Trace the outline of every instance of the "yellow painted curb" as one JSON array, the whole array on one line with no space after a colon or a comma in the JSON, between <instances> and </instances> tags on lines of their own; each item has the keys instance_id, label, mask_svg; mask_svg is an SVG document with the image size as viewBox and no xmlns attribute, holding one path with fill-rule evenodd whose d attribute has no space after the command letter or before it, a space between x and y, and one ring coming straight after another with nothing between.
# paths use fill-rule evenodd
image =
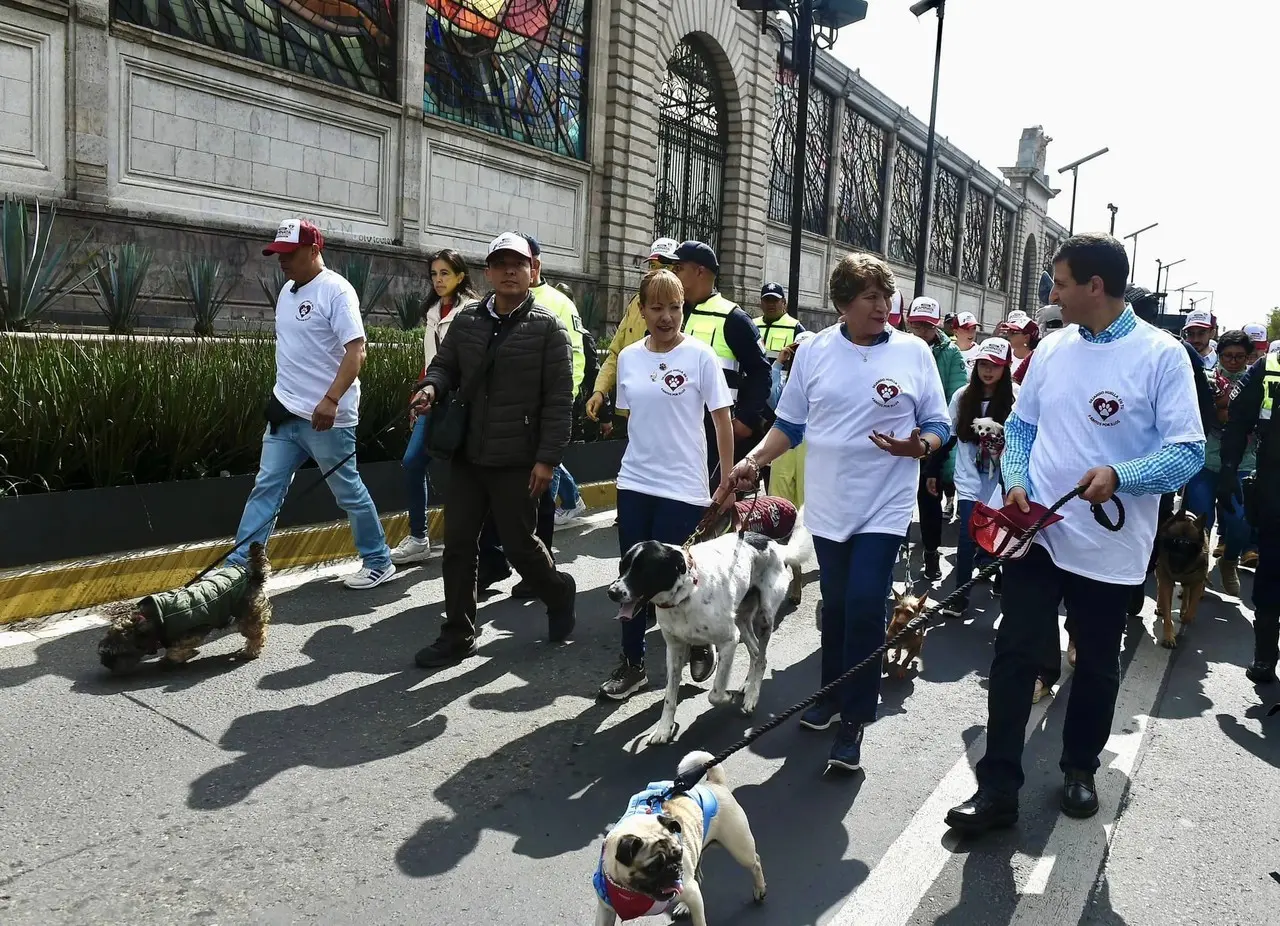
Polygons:
<instances>
[{"instance_id":1,"label":"yellow painted curb","mask_svg":"<svg viewBox=\"0 0 1280 926\"><path fill-rule=\"evenodd\" d=\"M49 564L0 575L0 625L135 598L182 585L205 567L213 556L230 544L230 539L181 547L128 554L114 558ZM278 570L318 565L354 556L349 525L344 521L306 528L279 531L271 537L269 552L273 567ZM580 493L589 508L614 507L617 487L611 482L580 485ZM389 545L394 546L409 532L407 514L399 513L381 517ZM428 521L429 536L438 541L443 535L443 517L441 509L431 509Z\"/></svg>"}]
</instances>

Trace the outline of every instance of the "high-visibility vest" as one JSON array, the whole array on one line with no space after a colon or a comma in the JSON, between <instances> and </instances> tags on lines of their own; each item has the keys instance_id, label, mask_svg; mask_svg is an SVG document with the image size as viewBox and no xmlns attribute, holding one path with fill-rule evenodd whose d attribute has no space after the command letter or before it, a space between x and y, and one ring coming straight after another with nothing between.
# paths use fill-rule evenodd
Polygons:
<instances>
[{"instance_id":1,"label":"high-visibility vest","mask_svg":"<svg viewBox=\"0 0 1280 926\"><path fill-rule=\"evenodd\" d=\"M709 345L715 353L728 381L731 399L736 403L740 365L732 350L725 341L723 329L728 316L737 306L716 291L705 301L691 309L682 329L683 333Z\"/></svg>"},{"instance_id":2,"label":"high-visibility vest","mask_svg":"<svg viewBox=\"0 0 1280 926\"><path fill-rule=\"evenodd\" d=\"M770 361L776 360L783 349L795 341L797 333L798 320L788 314L785 314L771 323L763 317L757 318L755 322L760 331L765 354Z\"/></svg>"},{"instance_id":3,"label":"high-visibility vest","mask_svg":"<svg viewBox=\"0 0 1280 926\"><path fill-rule=\"evenodd\" d=\"M1274 353L1269 353L1266 359L1263 381L1263 396L1259 414L1259 420L1271 420L1273 404L1280 395L1280 354Z\"/></svg>"},{"instance_id":4,"label":"high-visibility vest","mask_svg":"<svg viewBox=\"0 0 1280 926\"><path fill-rule=\"evenodd\" d=\"M550 311L559 318L566 328L572 348L573 372L573 395L577 396L583 381L586 367L583 337L584 327L577 309L572 300L550 284L543 282L530 290L538 304Z\"/></svg>"}]
</instances>

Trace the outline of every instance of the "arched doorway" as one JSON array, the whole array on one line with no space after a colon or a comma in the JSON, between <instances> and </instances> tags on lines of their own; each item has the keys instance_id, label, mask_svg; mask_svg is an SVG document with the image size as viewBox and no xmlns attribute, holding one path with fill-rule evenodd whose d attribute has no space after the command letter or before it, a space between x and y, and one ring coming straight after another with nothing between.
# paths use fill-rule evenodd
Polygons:
<instances>
[{"instance_id":1,"label":"arched doorway","mask_svg":"<svg viewBox=\"0 0 1280 926\"><path fill-rule=\"evenodd\" d=\"M1020 308L1034 316L1035 311L1040 306L1032 304L1032 298L1038 294L1038 286L1040 274L1036 272L1038 268L1036 257L1036 243L1034 235L1029 235L1025 246L1022 273L1022 281L1020 303Z\"/></svg>"},{"instance_id":2,"label":"arched doorway","mask_svg":"<svg viewBox=\"0 0 1280 926\"><path fill-rule=\"evenodd\" d=\"M724 92L710 55L694 36L687 36L677 47L669 60L659 95L659 130L655 198L655 237L703 241L718 249L721 229L724 172L727 148Z\"/></svg>"}]
</instances>

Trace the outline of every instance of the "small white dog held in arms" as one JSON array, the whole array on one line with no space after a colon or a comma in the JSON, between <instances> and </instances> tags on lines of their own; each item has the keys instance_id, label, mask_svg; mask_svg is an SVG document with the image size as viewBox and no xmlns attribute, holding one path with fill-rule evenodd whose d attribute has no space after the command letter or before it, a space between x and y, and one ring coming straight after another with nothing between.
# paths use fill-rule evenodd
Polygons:
<instances>
[{"instance_id":1,"label":"small white dog held in arms","mask_svg":"<svg viewBox=\"0 0 1280 926\"><path fill-rule=\"evenodd\" d=\"M606 836L593 882L598 898L597 926L616 926L617 922L668 913L678 916L688 914L694 926L708 926L698 879L702 850L717 842L744 868L752 873L754 899L758 904L766 896L766 884L747 816L729 788L723 767L715 766L706 773L705 780L684 794L666 796L672 782L651 783L646 790L632 797L624 814ZM680 762L677 775L689 774L714 758L707 752L691 752Z\"/></svg>"},{"instance_id":2,"label":"small white dog held in arms","mask_svg":"<svg viewBox=\"0 0 1280 926\"><path fill-rule=\"evenodd\" d=\"M662 715L646 742L659 745L673 740L681 676L693 646L715 646L719 663L708 700L714 705L728 704L732 698L726 688L739 639L751 656L740 709L749 716L756 708L766 667L766 649L780 608L787 596L793 568L804 563L812 549L812 537L799 522L785 546L756 533L732 533L693 545L687 552L681 547L649 540L639 543L626 552L619 564L619 577L608 589L609 598L620 605L619 620L636 619L636 610L651 601L666 645L667 686Z\"/></svg>"},{"instance_id":3,"label":"small white dog held in arms","mask_svg":"<svg viewBox=\"0 0 1280 926\"><path fill-rule=\"evenodd\" d=\"M974 418L972 426L974 432L979 438L979 448L977 462L978 469L988 476L994 475L1005 445L1004 426L989 417Z\"/></svg>"}]
</instances>

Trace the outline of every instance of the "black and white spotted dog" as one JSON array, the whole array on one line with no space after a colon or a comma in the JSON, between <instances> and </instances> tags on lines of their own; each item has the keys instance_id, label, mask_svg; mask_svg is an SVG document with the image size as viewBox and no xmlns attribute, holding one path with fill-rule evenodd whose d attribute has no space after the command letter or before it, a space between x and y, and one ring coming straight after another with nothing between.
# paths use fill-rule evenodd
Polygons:
<instances>
[{"instance_id":1,"label":"black and white spotted dog","mask_svg":"<svg viewBox=\"0 0 1280 926\"><path fill-rule=\"evenodd\" d=\"M620 605L619 620L640 619L634 613L646 603L653 603L666 646L667 684L662 717L647 737L650 744L670 743L674 735L680 680L692 646L709 645L717 649L718 667L708 699L717 706L731 702L727 685L738 640L745 645L751 658L740 707L746 715L755 711L766 666L766 651L780 608L788 592L793 568L803 564L812 552L812 539L800 520L787 545L779 544L757 533L731 533L692 546L687 554L681 547L649 540L635 545L621 558L618 579L609 587L609 598Z\"/></svg>"}]
</instances>

